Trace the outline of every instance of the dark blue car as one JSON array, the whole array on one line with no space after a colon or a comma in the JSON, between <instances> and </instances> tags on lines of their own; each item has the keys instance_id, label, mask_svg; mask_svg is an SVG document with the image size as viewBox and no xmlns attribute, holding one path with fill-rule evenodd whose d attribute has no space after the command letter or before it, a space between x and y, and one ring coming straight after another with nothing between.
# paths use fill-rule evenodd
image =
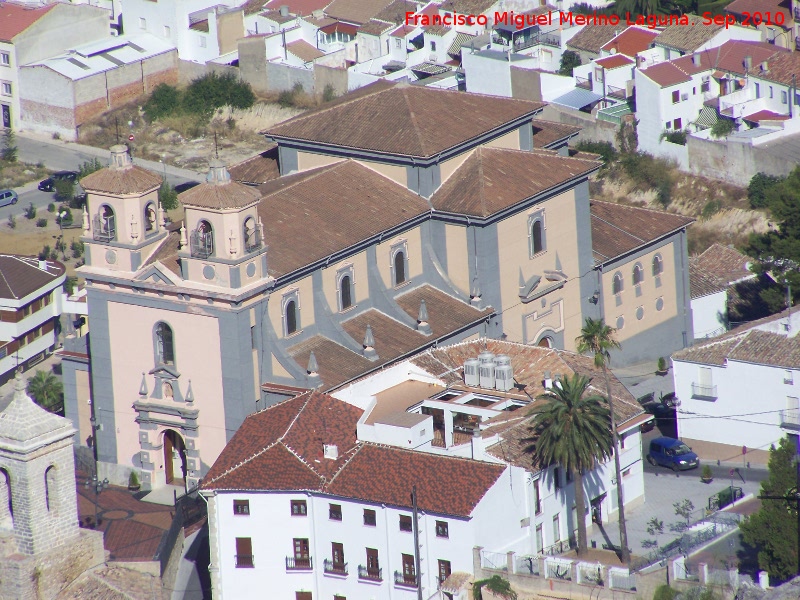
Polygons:
<instances>
[{"instance_id":1,"label":"dark blue car","mask_svg":"<svg viewBox=\"0 0 800 600\"><path fill-rule=\"evenodd\" d=\"M651 441L647 459L651 465L660 465L668 467L675 471L697 468L700 462L696 454L687 446L679 440L667 437L659 437Z\"/></svg>"}]
</instances>

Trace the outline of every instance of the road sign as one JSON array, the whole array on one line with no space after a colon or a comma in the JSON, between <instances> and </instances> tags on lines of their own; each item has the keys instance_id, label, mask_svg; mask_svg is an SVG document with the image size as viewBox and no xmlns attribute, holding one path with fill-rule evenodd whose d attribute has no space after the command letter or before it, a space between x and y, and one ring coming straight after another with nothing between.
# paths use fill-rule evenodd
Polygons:
<instances>
[{"instance_id":1,"label":"road sign","mask_svg":"<svg viewBox=\"0 0 800 600\"><path fill-rule=\"evenodd\" d=\"M133 134L131 134L130 136L129 134L128 140L130 141L134 141L134 139L135 139Z\"/></svg>"}]
</instances>

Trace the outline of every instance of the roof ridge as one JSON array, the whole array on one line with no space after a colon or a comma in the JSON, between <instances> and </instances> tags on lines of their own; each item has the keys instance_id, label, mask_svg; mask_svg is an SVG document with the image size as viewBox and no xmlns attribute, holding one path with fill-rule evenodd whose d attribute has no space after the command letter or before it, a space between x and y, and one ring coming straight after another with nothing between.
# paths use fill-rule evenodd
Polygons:
<instances>
[{"instance_id":1,"label":"roof ridge","mask_svg":"<svg viewBox=\"0 0 800 600\"><path fill-rule=\"evenodd\" d=\"M228 475L242 466L250 462L277 445L281 440L276 440L270 444L269 444L257 452L230 467L225 471L212 479L208 480L204 485L213 483Z\"/></svg>"},{"instance_id":2,"label":"roof ridge","mask_svg":"<svg viewBox=\"0 0 800 600\"><path fill-rule=\"evenodd\" d=\"M283 443L283 440L288 434L300 416L308 405L316 390L312 390L308 393L308 397L304 400L303 404L292 419L283 434L277 437L276 441ZM296 399L300 396L296 396L292 399Z\"/></svg>"},{"instance_id":3,"label":"roof ridge","mask_svg":"<svg viewBox=\"0 0 800 600\"><path fill-rule=\"evenodd\" d=\"M318 472L309 462L290 446L283 441L283 439L280 439L276 442L281 445L304 465L323 481L323 488L326 477Z\"/></svg>"},{"instance_id":4,"label":"roof ridge","mask_svg":"<svg viewBox=\"0 0 800 600\"><path fill-rule=\"evenodd\" d=\"M352 162L358 162L348 158L343 158L332 163L304 171L300 171L276 178L265 183L268 184L275 182L279 182L285 177L299 176L305 174L305 177L297 177L296 180L283 186L269 192L261 195L261 200L277 193L285 191L297 186L308 181L312 180L337 168L344 164Z\"/></svg>"},{"instance_id":5,"label":"roof ridge","mask_svg":"<svg viewBox=\"0 0 800 600\"><path fill-rule=\"evenodd\" d=\"M346 459L338 470L334 474L331 479L325 482L322 489L326 490L332 485L338 476L344 469L355 457L361 450L364 446L364 442L356 437L356 446L350 450L354 450L351 455Z\"/></svg>"},{"instance_id":6,"label":"roof ridge","mask_svg":"<svg viewBox=\"0 0 800 600\"><path fill-rule=\"evenodd\" d=\"M402 87L401 90L409 115L409 119L412 125L412 128L414 132L414 136L417 141L419 150L422 155L428 155L421 133L419 125L415 114L411 106L410 100L408 96L408 91L412 88L408 87Z\"/></svg>"},{"instance_id":7,"label":"roof ridge","mask_svg":"<svg viewBox=\"0 0 800 600\"><path fill-rule=\"evenodd\" d=\"M487 214L486 201L483 168L483 146L478 149L477 162L478 160L478 178L481 210L483 214Z\"/></svg>"}]
</instances>

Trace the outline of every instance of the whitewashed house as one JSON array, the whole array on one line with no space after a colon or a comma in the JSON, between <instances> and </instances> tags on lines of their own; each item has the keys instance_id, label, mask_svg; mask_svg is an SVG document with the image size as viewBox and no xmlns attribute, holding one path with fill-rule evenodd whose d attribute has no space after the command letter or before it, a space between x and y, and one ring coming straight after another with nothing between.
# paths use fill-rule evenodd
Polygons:
<instances>
[{"instance_id":1,"label":"whitewashed house","mask_svg":"<svg viewBox=\"0 0 800 600\"><path fill-rule=\"evenodd\" d=\"M678 435L685 440L699 440L730 445L735 448L766 449L785 435L797 435L800 430L800 340L800 312L792 310L760 320L733 330L720 337L700 343L672 355L675 392L681 403L677 413Z\"/></svg>"},{"instance_id":2,"label":"whitewashed house","mask_svg":"<svg viewBox=\"0 0 800 600\"><path fill-rule=\"evenodd\" d=\"M690 259L689 267L690 279L690 287L693 328L695 339L705 339L719 335L726 331L728 322L727 313L727 286L702 268L697 259Z\"/></svg>"}]
</instances>

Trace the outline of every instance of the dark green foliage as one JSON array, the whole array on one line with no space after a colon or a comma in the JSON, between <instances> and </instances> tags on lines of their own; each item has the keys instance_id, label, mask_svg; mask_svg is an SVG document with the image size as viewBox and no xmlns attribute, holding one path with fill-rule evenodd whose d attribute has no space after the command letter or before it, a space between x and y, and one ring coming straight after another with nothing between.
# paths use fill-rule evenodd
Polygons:
<instances>
[{"instance_id":1,"label":"dark green foliage","mask_svg":"<svg viewBox=\"0 0 800 600\"><path fill-rule=\"evenodd\" d=\"M32 220L36 217L37 210L33 203L31 202L28 207L24 209L24 215L27 219Z\"/></svg>"},{"instance_id":2,"label":"dark green foliage","mask_svg":"<svg viewBox=\"0 0 800 600\"><path fill-rule=\"evenodd\" d=\"M662 372L667 370L667 362L665 358L660 356L657 362L657 367L658 371Z\"/></svg>"},{"instance_id":3,"label":"dark green foliage","mask_svg":"<svg viewBox=\"0 0 800 600\"><path fill-rule=\"evenodd\" d=\"M174 187L169 184L165 179L158 191L159 202L164 210L173 210L179 207L178 195Z\"/></svg>"},{"instance_id":4,"label":"dark green foliage","mask_svg":"<svg viewBox=\"0 0 800 600\"><path fill-rule=\"evenodd\" d=\"M748 186L748 198L752 208L764 208L768 206L767 201L767 193L778 184L782 182L785 178L770 175L760 172L753 176Z\"/></svg>"},{"instance_id":5,"label":"dark green foliage","mask_svg":"<svg viewBox=\"0 0 800 600\"><path fill-rule=\"evenodd\" d=\"M47 260L49 257L51 253L51 249L49 245L45 245L38 255L38 260Z\"/></svg>"},{"instance_id":6,"label":"dark green foliage","mask_svg":"<svg viewBox=\"0 0 800 600\"><path fill-rule=\"evenodd\" d=\"M18 148L16 145L15 135L13 129L7 128L3 134L2 149L0 149L0 160L11 163L16 162L18 157Z\"/></svg>"},{"instance_id":7,"label":"dark green foliage","mask_svg":"<svg viewBox=\"0 0 800 600\"><path fill-rule=\"evenodd\" d=\"M12 229L16 229L16 219L13 213L10 213L8 217L7 222L8 226Z\"/></svg>"},{"instance_id":8,"label":"dark green foliage","mask_svg":"<svg viewBox=\"0 0 800 600\"><path fill-rule=\"evenodd\" d=\"M77 285L78 280L76 276L68 276L65 281L65 290L68 295L72 295L74 292Z\"/></svg>"},{"instance_id":9,"label":"dark green foliage","mask_svg":"<svg viewBox=\"0 0 800 600\"><path fill-rule=\"evenodd\" d=\"M54 213L55 211L55 204L53 203L49 203L47 207L47 211L50 213Z\"/></svg>"},{"instance_id":10,"label":"dark green foliage","mask_svg":"<svg viewBox=\"0 0 800 600\"><path fill-rule=\"evenodd\" d=\"M64 179L60 180L55 180L53 184L56 199L62 202L71 202L75 196L75 186L74 182L68 179Z\"/></svg>"},{"instance_id":11,"label":"dark green foliage","mask_svg":"<svg viewBox=\"0 0 800 600\"><path fill-rule=\"evenodd\" d=\"M73 223L73 215L68 205L62 203L58 210L58 215L56 218L56 224L60 223L62 226L67 227ZM61 215L63 212L63 218Z\"/></svg>"},{"instance_id":12,"label":"dark green foliage","mask_svg":"<svg viewBox=\"0 0 800 600\"><path fill-rule=\"evenodd\" d=\"M657 192L657 200L665 209L670 203L674 183L669 164L665 160L653 158L649 153L635 153L621 154L620 163L627 175L634 181L636 188L640 191L646 191L654 188Z\"/></svg>"},{"instance_id":13,"label":"dark green foliage","mask_svg":"<svg viewBox=\"0 0 800 600\"><path fill-rule=\"evenodd\" d=\"M678 591L673 589L668 585L660 585L656 590L653 597L653 600L674 600L678 594Z\"/></svg>"},{"instance_id":14,"label":"dark green foliage","mask_svg":"<svg viewBox=\"0 0 800 600\"><path fill-rule=\"evenodd\" d=\"M294 105L294 94L290 91L286 90L279 93L277 101L279 105L283 108L287 108Z\"/></svg>"},{"instance_id":15,"label":"dark green foliage","mask_svg":"<svg viewBox=\"0 0 800 600\"><path fill-rule=\"evenodd\" d=\"M327 84L324 88L322 96L322 101L326 103L332 101L337 97L334 89L331 84Z\"/></svg>"},{"instance_id":16,"label":"dark green foliage","mask_svg":"<svg viewBox=\"0 0 800 600\"><path fill-rule=\"evenodd\" d=\"M96 158L93 158L89 160L82 163L79 168L79 174L78 178L79 180L103 168L104 166L100 160Z\"/></svg>"},{"instance_id":17,"label":"dark green foliage","mask_svg":"<svg viewBox=\"0 0 800 600\"><path fill-rule=\"evenodd\" d=\"M43 228L47 226L47 219L45 218L39 218L36 223L36 227Z\"/></svg>"},{"instance_id":18,"label":"dark green foliage","mask_svg":"<svg viewBox=\"0 0 800 600\"><path fill-rule=\"evenodd\" d=\"M575 145L575 149L580 151L598 154L602 157L603 163L607 166L617 158L618 154L613 145L609 142L587 141L581 141Z\"/></svg>"},{"instance_id":19,"label":"dark green foliage","mask_svg":"<svg viewBox=\"0 0 800 600\"><path fill-rule=\"evenodd\" d=\"M711 128L711 135L716 138L725 137L734 131L735 127L734 122L728 119L722 118L717 121Z\"/></svg>"},{"instance_id":20,"label":"dark green foliage","mask_svg":"<svg viewBox=\"0 0 800 600\"><path fill-rule=\"evenodd\" d=\"M763 500L760 510L748 517L739 525L745 543L757 549L759 568L768 572L771 580L784 581L796 575L798 538L796 505L779 500ZM761 495L783 496L796 485L796 468L794 464L795 446L788 438L782 437L778 446L770 449L769 477L761 483Z\"/></svg>"},{"instance_id":21,"label":"dark green foliage","mask_svg":"<svg viewBox=\"0 0 800 600\"><path fill-rule=\"evenodd\" d=\"M42 370L38 370L35 374L28 382L27 389L27 393L34 399L37 404L51 412L59 412L63 406L63 385L53 373L47 372Z\"/></svg>"},{"instance_id":22,"label":"dark green foliage","mask_svg":"<svg viewBox=\"0 0 800 600\"><path fill-rule=\"evenodd\" d=\"M579 54L573 51L567 50L562 55L560 63L559 74L566 76L572 76L574 68L581 65L581 59Z\"/></svg>"},{"instance_id":23,"label":"dark green foliage","mask_svg":"<svg viewBox=\"0 0 800 600\"><path fill-rule=\"evenodd\" d=\"M154 89L150 97L146 102L143 107L147 120L151 122L164 117L178 112L181 106L181 93L176 87L163 83L159 83Z\"/></svg>"},{"instance_id":24,"label":"dark green foliage","mask_svg":"<svg viewBox=\"0 0 800 600\"><path fill-rule=\"evenodd\" d=\"M473 584L473 596L475 600L482 600L482 596L481 591L484 587L492 592L510 600L517 600L517 594L512 589L509 581L498 575L491 576L491 578L477 581Z\"/></svg>"},{"instance_id":25,"label":"dark green foliage","mask_svg":"<svg viewBox=\"0 0 800 600\"><path fill-rule=\"evenodd\" d=\"M72 253L73 258L78 258L83 255L84 251L84 242L77 240L73 240L70 246Z\"/></svg>"},{"instance_id":26,"label":"dark green foliage","mask_svg":"<svg viewBox=\"0 0 800 600\"><path fill-rule=\"evenodd\" d=\"M718 200L711 200L707 202L702 210L702 216L705 220L709 218L718 212L722 207L722 203Z\"/></svg>"},{"instance_id":27,"label":"dark green foliage","mask_svg":"<svg viewBox=\"0 0 800 600\"><path fill-rule=\"evenodd\" d=\"M212 72L193 80L183 94L182 106L187 112L208 117L217 109L224 106L229 106L240 109L246 109L252 107L255 101L255 96L249 84L239 79L232 73L217 74L216 72Z\"/></svg>"},{"instance_id":28,"label":"dark green foliage","mask_svg":"<svg viewBox=\"0 0 800 600\"><path fill-rule=\"evenodd\" d=\"M661 134L660 138L672 143L680 145L686 145L687 135L687 131L683 130L674 130L670 131L666 131Z\"/></svg>"}]
</instances>

